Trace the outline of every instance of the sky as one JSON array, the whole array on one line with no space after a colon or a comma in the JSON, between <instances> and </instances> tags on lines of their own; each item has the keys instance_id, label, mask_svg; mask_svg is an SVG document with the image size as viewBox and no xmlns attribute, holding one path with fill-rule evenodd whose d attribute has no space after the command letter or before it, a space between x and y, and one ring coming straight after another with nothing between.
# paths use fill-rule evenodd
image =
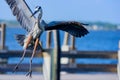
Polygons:
<instances>
[{"instance_id":1,"label":"sky","mask_svg":"<svg viewBox=\"0 0 120 80\"><path fill-rule=\"evenodd\" d=\"M79 21L89 21L93 22L97 21L108 22L116 24L120 24L120 9L119 11L120 5L120 0L26 0L26 1L30 7L33 12L35 7L36 6L38 5L42 7L43 11L43 15L42 19L43 19L47 21L64 20L69 20L70 22L70 20L74 21L72 20ZM11 20L15 20L17 19L13 16L11 11L9 7L6 3L5 0L1 0L0 3L0 19Z\"/></svg>"}]
</instances>

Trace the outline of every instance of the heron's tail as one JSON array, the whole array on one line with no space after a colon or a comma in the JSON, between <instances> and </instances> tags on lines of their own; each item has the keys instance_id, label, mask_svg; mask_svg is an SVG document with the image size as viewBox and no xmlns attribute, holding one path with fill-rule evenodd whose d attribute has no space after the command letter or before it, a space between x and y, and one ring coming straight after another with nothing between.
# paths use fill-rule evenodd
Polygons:
<instances>
[{"instance_id":1,"label":"heron's tail","mask_svg":"<svg viewBox=\"0 0 120 80\"><path fill-rule=\"evenodd\" d=\"M24 44L25 35L20 34L16 34L18 35L15 35L15 38L20 45L23 46Z\"/></svg>"},{"instance_id":2,"label":"heron's tail","mask_svg":"<svg viewBox=\"0 0 120 80\"><path fill-rule=\"evenodd\" d=\"M26 36L21 34L17 34L16 36L15 34L15 38L20 45L23 46L24 46L24 43ZM28 46L27 49L29 50L33 50L34 48L35 41L33 39ZM41 48L42 48L40 44L38 45L36 50L41 50Z\"/></svg>"}]
</instances>

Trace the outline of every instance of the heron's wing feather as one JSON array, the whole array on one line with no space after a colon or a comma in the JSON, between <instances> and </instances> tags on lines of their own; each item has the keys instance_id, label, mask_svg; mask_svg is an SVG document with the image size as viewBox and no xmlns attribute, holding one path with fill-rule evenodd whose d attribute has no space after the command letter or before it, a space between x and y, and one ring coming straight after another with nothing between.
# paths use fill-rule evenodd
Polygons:
<instances>
[{"instance_id":1,"label":"heron's wing feather","mask_svg":"<svg viewBox=\"0 0 120 80\"><path fill-rule=\"evenodd\" d=\"M85 35L90 32L88 32L88 31L81 23L73 21L63 22L57 22L53 21L55 22L50 22L46 28L45 26L45 30L55 30L53 29L61 30L65 31L76 37L80 37Z\"/></svg>"},{"instance_id":2,"label":"heron's wing feather","mask_svg":"<svg viewBox=\"0 0 120 80\"><path fill-rule=\"evenodd\" d=\"M14 16L16 16L17 19L21 26L29 32L32 28L34 25L35 21L35 17L34 16L32 17L31 18L32 12L25 1L26 0L6 0L6 1L10 7L12 11Z\"/></svg>"}]
</instances>

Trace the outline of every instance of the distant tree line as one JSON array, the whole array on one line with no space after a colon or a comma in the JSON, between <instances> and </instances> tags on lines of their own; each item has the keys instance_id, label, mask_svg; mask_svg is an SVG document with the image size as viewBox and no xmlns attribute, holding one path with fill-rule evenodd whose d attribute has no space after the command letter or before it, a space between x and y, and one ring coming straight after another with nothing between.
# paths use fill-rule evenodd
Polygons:
<instances>
[{"instance_id":1,"label":"distant tree line","mask_svg":"<svg viewBox=\"0 0 120 80\"><path fill-rule=\"evenodd\" d=\"M99 27L98 28L112 29L117 29L118 26L120 26L120 24L115 24L107 22L95 21L97 22L84 21L86 22L80 21L81 22L88 24L90 24L88 26L90 27L95 25ZM0 23L6 23L8 27L17 27L15 26L19 27L20 26L18 22L15 20L0 20Z\"/></svg>"}]
</instances>

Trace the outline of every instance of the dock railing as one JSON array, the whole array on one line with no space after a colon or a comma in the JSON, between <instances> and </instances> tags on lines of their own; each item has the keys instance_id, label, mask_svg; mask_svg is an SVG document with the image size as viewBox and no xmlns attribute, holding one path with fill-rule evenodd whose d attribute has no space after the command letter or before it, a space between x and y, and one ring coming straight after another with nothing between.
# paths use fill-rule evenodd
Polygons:
<instances>
[{"instance_id":1,"label":"dock railing","mask_svg":"<svg viewBox=\"0 0 120 80\"><path fill-rule=\"evenodd\" d=\"M95 63L97 64L91 63L85 64L81 62L82 63L76 63L76 62L74 63L76 66L77 67L69 65L71 64L68 60L68 63L61 64L61 71L71 72L73 73L80 72L78 73L83 72L117 72L117 63L115 64L110 63L108 64L99 64ZM105 62L108 58L108 60L113 59L117 60L117 51L62 51L61 54L61 58L76 59L83 59L88 58L88 60L95 59L100 59L102 60L103 58L103 62L105 59ZM21 57L23 52L24 51L12 51L6 50L8 51L0 51L0 58L2 59L6 59L8 60L10 58ZM15 64L10 64L6 62L7 63L1 62L0 65L0 72L4 72L2 73L8 72L12 72L13 68L14 68ZM33 67L34 65L36 66L32 68L36 68L40 70L33 69L35 70L32 71L38 72L42 71L40 69L41 66L42 68L42 63L40 63L34 64L33 62ZM42 53L44 54L46 59L48 59L48 58L50 55L50 50L52 53L53 49L46 49L45 52ZM27 71L28 68L26 66L25 68L23 67L22 66L20 71L19 69L19 72L23 72ZM38 50L36 54L34 57L39 58L43 57L42 56L40 52L39 54ZM26 56L24 57L28 58L26 57L31 57L31 51L27 51ZM30 65L26 63L25 65L28 66ZM24 64L22 65L24 66Z\"/></svg>"}]
</instances>

